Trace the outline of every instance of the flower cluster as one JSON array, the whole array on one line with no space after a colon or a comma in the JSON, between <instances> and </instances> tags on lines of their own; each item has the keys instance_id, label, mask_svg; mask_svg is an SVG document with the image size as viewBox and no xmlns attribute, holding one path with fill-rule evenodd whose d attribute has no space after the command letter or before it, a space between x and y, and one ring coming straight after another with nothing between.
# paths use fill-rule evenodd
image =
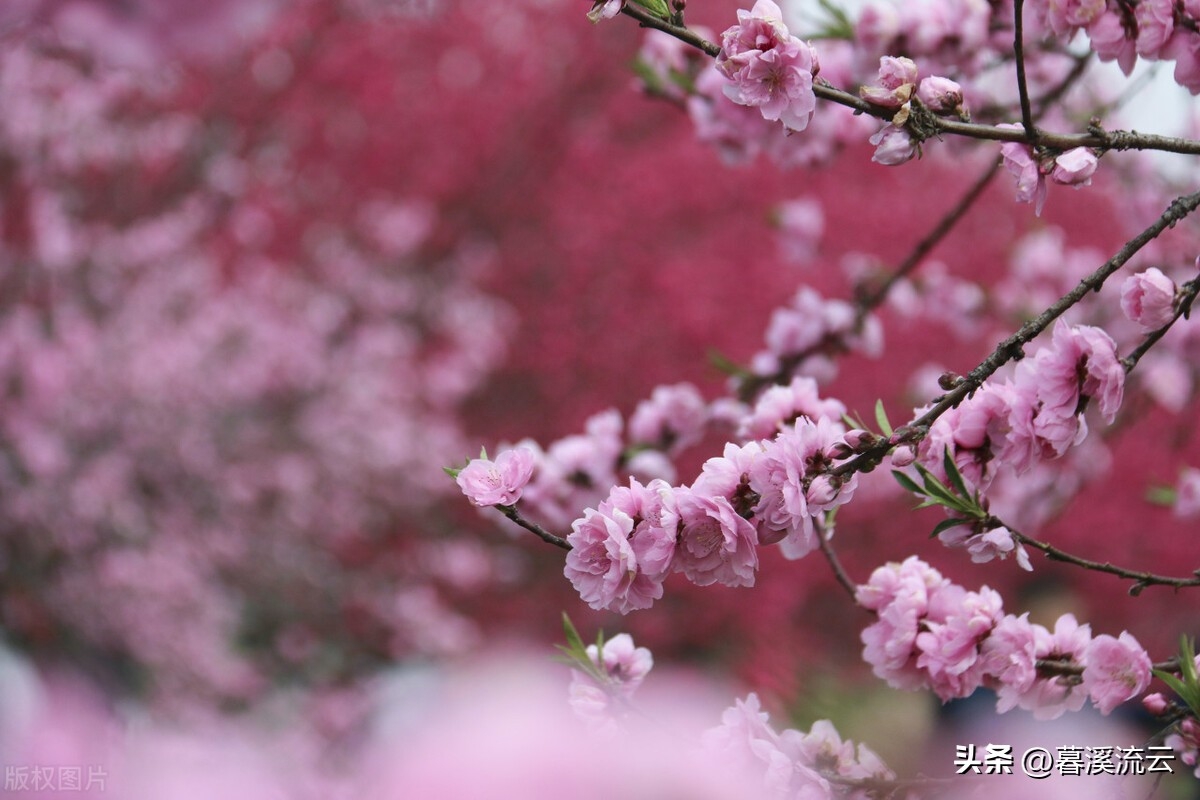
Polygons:
<instances>
[{"instance_id":1,"label":"flower cluster","mask_svg":"<svg viewBox=\"0 0 1200 800\"><path fill-rule=\"evenodd\" d=\"M1048 31L1062 42L1068 42L1080 29L1085 31L1093 49L1102 61L1115 61L1126 75L1130 74L1139 56L1151 60L1175 61L1174 79L1194 94L1200 93L1200 35L1197 31L1197 23L1200 19L1200 5L1193 1L1177 2L1173 0L1146 0L1128 5L1108 0L1070 0L1066 2L1040 0L1030 6Z\"/></svg>"},{"instance_id":2,"label":"flower cluster","mask_svg":"<svg viewBox=\"0 0 1200 800\"><path fill-rule=\"evenodd\" d=\"M919 449L919 457L931 470L940 471L942 454L948 451L965 478L981 489L986 489L1002 466L1008 465L1019 476L1044 459L1058 458L1088 435L1083 411L1093 400L1108 423L1113 420L1122 400L1125 374L1116 353L1114 341L1102 330L1088 326L1071 326L1060 320L1055 326L1051 343L1018 365L1012 378L1002 383L989 383L934 422Z\"/></svg>"},{"instance_id":3,"label":"flower cluster","mask_svg":"<svg viewBox=\"0 0 1200 800\"><path fill-rule=\"evenodd\" d=\"M751 367L755 375L766 376L805 374L823 381L831 379L837 372L833 357L853 350L872 357L877 356L883 348L882 328L877 318L870 314L860 319L853 305L842 300L826 300L814 289L806 286L799 289L789 305L777 309L772 313L765 336L766 349L753 356Z\"/></svg>"},{"instance_id":4,"label":"flower cluster","mask_svg":"<svg viewBox=\"0 0 1200 800\"><path fill-rule=\"evenodd\" d=\"M586 655L595 669L587 673L573 668L569 694L569 703L575 714L586 722L591 729L604 732L616 732L618 723L617 718L653 666L653 656L646 647L635 647L630 634L622 633L604 642L602 648L594 644L586 647Z\"/></svg>"},{"instance_id":5,"label":"flower cluster","mask_svg":"<svg viewBox=\"0 0 1200 800\"><path fill-rule=\"evenodd\" d=\"M792 729L777 732L770 724L768 714L762 710L757 694L752 693L722 713L721 725L706 732L703 743L705 751L729 764L748 780L754 796L773 798L810 798L814 800L843 796L844 784L859 781L890 781L895 775L876 754L864 745L842 739L833 725L827 720L816 721L807 733Z\"/></svg>"},{"instance_id":6,"label":"flower cluster","mask_svg":"<svg viewBox=\"0 0 1200 800\"><path fill-rule=\"evenodd\" d=\"M563 572L590 606L624 612L647 608L662 595L662 584L669 572L680 572L697 585L753 586L758 565L758 546L778 543L786 558L801 558L817 547L816 519L852 498L857 477L841 478L828 474L837 457L850 453L842 424L821 416L815 420L793 408L785 413L795 421L783 426L774 438L755 440L743 445L727 444L723 456L709 459L692 485L674 487L661 479L644 486L632 478L628 487L616 487L599 505L574 522L567 542L572 546Z\"/></svg>"},{"instance_id":7,"label":"flower cluster","mask_svg":"<svg viewBox=\"0 0 1200 800\"><path fill-rule=\"evenodd\" d=\"M873 105L896 110L892 120L871 137L870 142L877 146L872 161L890 166L906 162L919 152L918 142L913 140L906 126L912 112L912 100L915 94L922 107L938 115L966 116L962 87L954 81L941 76L930 76L919 80L917 64L907 57L884 56L881 60L876 84L860 88L860 96Z\"/></svg>"},{"instance_id":8,"label":"flower cluster","mask_svg":"<svg viewBox=\"0 0 1200 800\"><path fill-rule=\"evenodd\" d=\"M969 593L914 556L899 564L894 563L878 568L856 594L857 603L876 613L878 620L863 630L864 659L872 665L875 674L897 688L911 689L930 688L944 701L969 696L982 685L995 690L998 696L997 709L1002 712L1018 707L1032 712L1039 719L1053 719L1068 710L1080 710L1088 696L1103 715L1145 690L1151 675L1151 659L1130 634L1092 636L1089 625L1079 625L1070 613L1058 618L1053 631L1028 620L1028 615L1004 614L1000 596L988 587Z\"/></svg>"},{"instance_id":9,"label":"flower cluster","mask_svg":"<svg viewBox=\"0 0 1200 800\"><path fill-rule=\"evenodd\" d=\"M1079 147L1051 156L1044 156L1027 144L1016 142L1007 142L1001 146L1004 167L1016 181L1016 199L1020 202L1034 202L1035 214L1040 216L1047 196L1047 176L1055 183L1079 188L1089 185L1098 165L1098 158L1093 151L1085 147ZM1022 129L1018 124L1002 124L999 128L1017 130Z\"/></svg>"}]
</instances>

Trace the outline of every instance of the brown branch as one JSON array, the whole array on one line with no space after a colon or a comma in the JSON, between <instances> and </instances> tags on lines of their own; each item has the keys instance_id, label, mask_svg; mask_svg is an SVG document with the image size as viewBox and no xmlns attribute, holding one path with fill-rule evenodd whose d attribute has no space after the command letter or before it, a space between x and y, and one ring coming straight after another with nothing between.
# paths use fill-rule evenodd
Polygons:
<instances>
[{"instance_id":1,"label":"brown branch","mask_svg":"<svg viewBox=\"0 0 1200 800\"><path fill-rule=\"evenodd\" d=\"M1056 319L1090 292L1099 290L1105 281L1141 249L1165 230L1200 207L1200 192L1176 198L1155 222L1128 242L1111 258L1038 316L1027 322L1015 333L998 344L991 354L959 381L957 385L918 418L896 430L893 435L831 471L835 475L844 476L855 472L872 470L895 445L919 440L924 436L930 424L982 386L985 380L1008 362L1024 357L1023 347L1039 335Z\"/></svg>"},{"instance_id":2,"label":"brown branch","mask_svg":"<svg viewBox=\"0 0 1200 800\"><path fill-rule=\"evenodd\" d=\"M1023 39L1023 0L1014 0L1014 51L1016 74L1021 111L1023 130L1030 144L1036 144L1038 139L1038 132L1034 124L1027 83Z\"/></svg>"},{"instance_id":3,"label":"brown branch","mask_svg":"<svg viewBox=\"0 0 1200 800\"><path fill-rule=\"evenodd\" d=\"M1200 140L1194 140L1128 131L1106 131L1097 125L1090 126L1088 133L1066 134L1036 131L1036 138L1024 130L1002 129L991 126L931 116L932 136L951 134L982 140L1023 143L1063 151L1083 146L1098 150L1153 150L1200 156ZM638 21L641 26L662 31L714 58L721 52L721 47L686 27L675 25L654 15L635 3L626 3L621 12ZM845 106L859 113L890 122L896 110L872 105L856 95L842 91L822 80L816 79L812 88L817 97Z\"/></svg>"},{"instance_id":4,"label":"brown branch","mask_svg":"<svg viewBox=\"0 0 1200 800\"><path fill-rule=\"evenodd\" d=\"M828 562L836 580L847 592L850 596L852 601L856 603L856 585L847 574L823 529L818 528L816 532L821 552Z\"/></svg>"},{"instance_id":5,"label":"brown branch","mask_svg":"<svg viewBox=\"0 0 1200 800\"><path fill-rule=\"evenodd\" d=\"M1122 365L1127 373L1131 371L1150 348L1162 338L1180 318L1188 318L1193 304L1200 290L1200 276L1187 282L1179 288L1175 303L1176 308L1172 319L1164 325L1150 333L1142 343L1121 360Z\"/></svg>"},{"instance_id":6,"label":"brown branch","mask_svg":"<svg viewBox=\"0 0 1200 800\"><path fill-rule=\"evenodd\" d=\"M1113 575L1136 582L1130 589L1130 594L1136 596L1145 588L1152 585L1170 586L1177 589L1200 586L1200 569L1189 578L1166 576L1124 568L1108 562L1098 562L1068 553L1047 543L1014 530L995 517L989 517L985 523L991 527L1005 527L1017 542L1042 552L1049 559L1073 565L1085 569Z\"/></svg>"},{"instance_id":7,"label":"brown branch","mask_svg":"<svg viewBox=\"0 0 1200 800\"><path fill-rule=\"evenodd\" d=\"M568 551L574 548L563 538L547 531L539 525L523 518L514 505L496 507L506 517L521 527L533 533L546 542Z\"/></svg>"}]
</instances>

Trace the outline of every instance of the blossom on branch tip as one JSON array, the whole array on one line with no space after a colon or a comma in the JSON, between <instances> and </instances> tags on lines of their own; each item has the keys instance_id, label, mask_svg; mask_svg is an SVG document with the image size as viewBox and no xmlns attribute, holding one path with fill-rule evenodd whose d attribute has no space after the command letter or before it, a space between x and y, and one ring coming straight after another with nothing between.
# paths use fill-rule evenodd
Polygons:
<instances>
[{"instance_id":1,"label":"blossom on branch tip","mask_svg":"<svg viewBox=\"0 0 1200 800\"><path fill-rule=\"evenodd\" d=\"M722 48L716 60L716 68L730 83L724 87L724 94L739 105L754 107L769 121L780 121L788 130L801 131L807 127L815 109L816 99L813 90L813 77L819 69L817 58L811 46L791 35L782 19L782 12L772 0L759 0L751 11L738 10L738 24L727 29L722 35Z\"/></svg>"},{"instance_id":2,"label":"blossom on branch tip","mask_svg":"<svg viewBox=\"0 0 1200 800\"><path fill-rule=\"evenodd\" d=\"M520 498L523 490L530 480L534 467L534 452L527 448L522 447L501 452L493 462L484 458L474 459L459 471L455 479L463 492L474 505L482 507L512 505Z\"/></svg>"}]
</instances>

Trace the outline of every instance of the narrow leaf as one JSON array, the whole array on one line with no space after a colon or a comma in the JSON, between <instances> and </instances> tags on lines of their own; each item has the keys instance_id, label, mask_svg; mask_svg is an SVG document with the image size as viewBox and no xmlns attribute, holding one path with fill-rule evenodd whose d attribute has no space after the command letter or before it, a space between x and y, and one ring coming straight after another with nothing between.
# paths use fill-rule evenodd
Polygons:
<instances>
[{"instance_id":1,"label":"narrow leaf","mask_svg":"<svg viewBox=\"0 0 1200 800\"><path fill-rule=\"evenodd\" d=\"M910 492L922 496L926 493L907 475L894 469L891 473L901 487Z\"/></svg>"},{"instance_id":2,"label":"narrow leaf","mask_svg":"<svg viewBox=\"0 0 1200 800\"><path fill-rule=\"evenodd\" d=\"M965 518L952 517L938 523L933 530L931 534L931 538L935 537L941 533L947 530L964 525L970 524L973 520Z\"/></svg>"},{"instance_id":3,"label":"narrow leaf","mask_svg":"<svg viewBox=\"0 0 1200 800\"><path fill-rule=\"evenodd\" d=\"M958 495L964 499L970 499L971 494L959 469L948 448L945 448L943 455L943 465L949 481Z\"/></svg>"},{"instance_id":4,"label":"narrow leaf","mask_svg":"<svg viewBox=\"0 0 1200 800\"><path fill-rule=\"evenodd\" d=\"M876 421L883 435L889 437L893 435L893 429L888 420L882 399L878 399L875 408L875 415Z\"/></svg>"}]
</instances>

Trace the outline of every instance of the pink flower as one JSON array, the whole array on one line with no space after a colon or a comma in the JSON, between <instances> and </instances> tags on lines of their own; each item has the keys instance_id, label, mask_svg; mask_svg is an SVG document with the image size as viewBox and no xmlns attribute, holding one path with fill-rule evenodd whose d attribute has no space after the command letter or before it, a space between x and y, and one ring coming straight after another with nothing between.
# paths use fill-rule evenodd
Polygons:
<instances>
[{"instance_id":1,"label":"pink flower","mask_svg":"<svg viewBox=\"0 0 1200 800\"><path fill-rule=\"evenodd\" d=\"M1002 601L998 593L984 586L979 593L967 592L956 585L943 589L931 598L929 614L923 625L924 629L914 640L920 653L915 666L928 671L929 687L944 701L952 698L969 696L983 682L985 661L981 658L980 647L1002 615Z\"/></svg>"},{"instance_id":2,"label":"pink flower","mask_svg":"<svg viewBox=\"0 0 1200 800\"><path fill-rule=\"evenodd\" d=\"M806 128L815 108L815 95L812 88L812 79L818 68L815 54L810 46L791 35L782 20L782 13L777 5L769 0L759 0L750 12L738 10L738 24L727 29L722 36L722 49L716 60L717 69L731 82L724 89L726 95L737 104L758 108L764 119L781 122L791 130L800 131Z\"/></svg>"},{"instance_id":3,"label":"pink flower","mask_svg":"<svg viewBox=\"0 0 1200 800\"><path fill-rule=\"evenodd\" d=\"M494 461L481 458L472 460L456 475L456 482L474 505L483 507L500 505L507 506L514 504L521 496L523 490L531 478L534 466L534 452L527 448L521 447L500 453Z\"/></svg>"},{"instance_id":4,"label":"pink flower","mask_svg":"<svg viewBox=\"0 0 1200 800\"><path fill-rule=\"evenodd\" d=\"M1053 181L1059 184L1072 186L1077 188L1089 185L1098 165L1098 161L1095 155L1089 148L1081 147L1064 152L1055 159L1055 164L1050 176Z\"/></svg>"},{"instance_id":5,"label":"pink flower","mask_svg":"<svg viewBox=\"0 0 1200 800\"><path fill-rule=\"evenodd\" d=\"M1181 472L1176 489L1176 497L1173 509L1175 516L1182 518L1187 518L1200 514L1200 469L1192 468L1186 468Z\"/></svg>"},{"instance_id":6,"label":"pink flower","mask_svg":"<svg viewBox=\"0 0 1200 800\"><path fill-rule=\"evenodd\" d=\"M1145 332L1153 331L1169 323L1174 318L1174 305L1176 286L1173 280L1156 268L1152 267L1126 279L1121 288L1121 307L1126 316L1140 327Z\"/></svg>"},{"instance_id":7,"label":"pink flower","mask_svg":"<svg viewBox=\"0 0 1200 800\"><path fill-rule=\"evenodd\" d=\"M1050 409L1057 414L1074 413L1080 396L1095 399L1104 418L1111 424L1122 401L1125 372L1117 356L1115 343L1105 331L1092 326L1071 326L1060 319L1055 325L1051 347L1038 351L1034 359L1037 376L1038 395L1044 405L1038 413L1038 419Z\"/></svg>"},{"instance_id":8,"label":"pink flower","mask_svg":"<svg viewBox=\"0 0 1200 800\"><path fill-rule=\"evenodd\" d=\"M1104 0L1049 0L1048 6L1046 10L1046 22L1055 35L1067 41L1078 29L1087 25L1105 11L1106 4Z\"/></svg>"},{"instance_id":9,"label":"pink flower","mask_svg":"<svg viewBox=\"0 0 1200 800\"><path fill-rule=\"evenodd\" d=\"M669 386L659 386L654 389L650 399L640 402L628 423L628 436L631 443L649 445L671 453L677 453L696 443L703 436L707 415L706 405L698 390L692 384L682 383Z\"/></svg>"},{"instance_id":10,"label":"pink flower","mask_svg":"<svg viewBox=\"0 0 1200 800\"><path fill-rule=\"evenodd\" d=\"M1065 711L1079 711L1086 700L1087 694L1077 683L1061 676L1037 677L1025 691L1019 690L1016 685L999 687L997 710L1006 711L1015 706L1031 711L1036 719L1043 720L1055 719ZM1091 638L1090 626L1078 624L1073 614L1066 614L1057 619L1053 633L1038 625L1034 625L1036 658L1054 661L1081 662Z\"/></svg>"},{"instance_id":11,"label":"pink flower","mask_svg":"<svg viewBox=\"0 0 1200 800\"><path fill-rule=\"evenodd\" d=\"M639 569L637 555L630 539L635 521L624 511L601 504L601 509L586 509L584 517L574 522L567 541L573 546L566 559L564 574L580 594L581 599L595 610L609 609L624 614L632 610L649 608L662 594L662 581Z\"/></svg>"},{"instance_id":12,"label":"pink flower","mask_svg":"<svg viewBox=\"0 0 1200 800\"><path fill-rule=\"evenodd\" d=\"M1107 10L1093 18L1087 25L1087 33L1093 49L1102 62L1116 61L1126 76L1130 74L1137 59L1136 41L1128 36L1121 12L1115 8L1111 10Z\"/></svg>"},{"instance_id":13,"label":"pink flower","mask_svg":"<svg viewBox=\"0 0 1200 800\"><path fill-rule=\"evenodd\" d=\"M1083 685L1102 714L1108 715L1114 708L1143 691L1149 683L1151 675L1151 660L1135 638L1127 632L1121 632L1119 639L1106 635L1097 636L1088 645L1084 655Z\"/></svg>"},{"instance_id":14,"label":"pink flower","mask_svg":"<svg viewBox=\"0 0 1200 800\"><path fill-rule=\"evenodd\" d=\"M1020 142L1006 142L1000 147L1005 169L1016 179L1016 201L1021 202L1035 202L1035 214L1039 216L1044 205L1047 192L1045 178L1032 148L1027 144ZM1021 130L1021 126L1013 124L1004 124L996 127L1006 129Z\"/></svg>"},{"instance_id":15,"label":"pink flower","mask_svg":"<svg viewBox=\"0 0 1200 800\"><path fill-rule=\"evenodd\" d=\"M917 146L904 128L889 123L870 137L870 143L877 146L871 161L887 166L895 166L906 162L914 157L918 150Z\"/></svg>"},{"instance_id":16,"label":"pink flower","mask_svg":"<svg viewBox=\"0 0 1200 800\"><path fill-rule=\"evenodd\" d=\"M1136 50L1140 56L1158 59L1164 56L1163 50L1174 33L1176 4L1174 0L1141 0L1133 10L1137 24Z\"/></svg>"},{"instance_id":17,"label":"pink flower","mask_svg":"<svg viewBox=\"0 0 1200 800\"><path fill-rule=\"evenodd\" d=\"M1014 697L1029 690L1037 676L1036 663L1036 644L1035 627L1029 622L1027 613L1017 617L1006 615L997 622L981 647L981 657L985 674L991 679L989 684L994 688L1004 687L1006 696Z\"/></svg>"},{"instance_id":18,"label":"pink flower","mask_svg":"<svg viewBox=\"0 0 1200 800\"><path fill-rule=\"evenodd\" d=\"M916 88L918 68L910 58L885 56L880 59L880 66L878 74L879 86L865 86L860 89L859 93L862 98L871 104L888 108L899 108L909 101Z\"/></svg>"},{"instance_id":19,"label":"pink flower","mask_svg":"<svg viewBox=\"0 0 1200 800\"><path fill-rule=\"evenodd\" d=\"M625 3L625 0L597 0L587 15L592 22L598 22L602 19L610 19L619 14Z\"/></svg>"},{"instance_id":20,"label":"pink flower","mask_svg":"<svg viewBox=\"0 0 1200 800\"><path fill-rule=\"evenodd\" d=\"M735 512L729 501L724 496L705 496L684 488L676 493L676 499L681 522L678 544L675 553L675 571L681 571L697 585L705 586L717 583L733 587L754 585L758 563L757 549L758 541L756 530L750 522Z\"/></svg>"},{"instance_id":21,"label":"pink flower","mask_svg":"<svg viewBox=\"0 0 1200 800\"><path fill-rule=\"evenodd\" d=\"M816 254L820 239L824 231L824 215L820 201L814 198L799 198L781 203L777 211L777 218L780 248L786 260L797 263L809 261Z\"/></svg>"},{"instance_id":22,"label":"pink flower","mask_svg":"<svg viewBox=\"0 0 1200 800\"><path fill-rule=\"evenodd\" d=\"M846 412L846 406L841 402L832 398L821 399L817 382L812 377L796 376L788 386L773 386L764 391L755 404L753 412L742 420L737 433L747 439L773 437L785 427L805 418L814 421L821 419L840 420Z\"/></svg>"}]
</instances>

